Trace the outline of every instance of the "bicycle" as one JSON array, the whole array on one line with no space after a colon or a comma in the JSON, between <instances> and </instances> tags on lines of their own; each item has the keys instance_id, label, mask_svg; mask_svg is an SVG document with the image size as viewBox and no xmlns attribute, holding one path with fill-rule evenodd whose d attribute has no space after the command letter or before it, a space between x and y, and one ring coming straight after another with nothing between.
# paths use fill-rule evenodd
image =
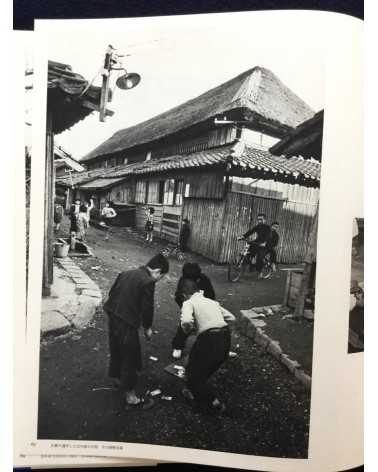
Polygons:
<instances>
[{"instance_id":1,"label":"bicycle","mask_svg":"<svg viewBox=\"0 0 378 472\"><path fill-rule=\"evenodd\" d=\"M233 261L228 264L228 280L231 282L237 282L241 276L244 272L247 266L252 267L256 265L257 255L252 256L251 251L251 242L246 241L244 248L241 253L238 253L235 257ZM265 253L263 259L263 265L261 273L261 278L266 279L270 278L273 272L273 263L271 262L271 258L270 253Z\"/></svg>"},{"instance_id":2,"label":"bicycle","mask_svg":"<svg viewBox=\"0 0 378 472\"><path fill-rule=\"evenodd\" d=\"M185 256L178 246L173 246L169 245L161 251L161 253L164 257L169 258L167 257L173 256L180 262L185 260Z\"/></svg>"}]
</instances>

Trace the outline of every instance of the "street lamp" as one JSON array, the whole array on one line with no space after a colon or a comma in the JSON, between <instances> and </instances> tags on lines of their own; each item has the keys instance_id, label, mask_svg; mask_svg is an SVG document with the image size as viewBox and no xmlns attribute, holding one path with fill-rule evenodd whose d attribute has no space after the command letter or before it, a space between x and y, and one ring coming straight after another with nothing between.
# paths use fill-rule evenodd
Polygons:
<instances>
[{"instance_id":1,"label":"street lamp","mask_svg":"<svg viewBox=\"0 0 378 472\"><path fill-rule=\"evenodd\" d=\"M104 123L106 116L106 108L109 97L109 80L111 71L118 70L124 71L125 73L117 79L116 83L117 87L123 90L127 90L133 88L138 85L141 79L140 75L136 73L128 73L124 67L115 67L115 65L120 64L117 57L123 57L116 54L113 46L109 45L106 51L104 62L104 67L102 73L103 80L102 84L100 106L100 121Z\"/></svg>"}]
</instances>

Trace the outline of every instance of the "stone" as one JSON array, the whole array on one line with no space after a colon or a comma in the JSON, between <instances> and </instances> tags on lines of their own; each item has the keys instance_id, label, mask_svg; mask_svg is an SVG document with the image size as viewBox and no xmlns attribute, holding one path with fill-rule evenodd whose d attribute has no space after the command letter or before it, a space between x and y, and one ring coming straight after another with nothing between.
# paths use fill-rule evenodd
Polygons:
<instances>
[{"instance_id":1,"label":"stone","mask_svg":"<svg viewBox=\"0 0 378 472\"><path fill-rule=\"evenodd\" d=\"M260 345L261 347L265 348L269 344L270 340L268 336L260 329L262 328L256 328L256 332L255 339L256 343Z\"/></svg>"},{"instance_id":2,"label":"stone","mask_svg":"<svg viewBox=\"0 0 378 472\"><path fill-rule=\"evenodd\" d=\"M92 282L89 283L78 283L76 286L77 289L82 290L86 290L84 289L97 291L98 287Z\"/></svg>"},{"instance_id":3,"label":"stone","mask_svg":"<svg viewBox=\"0 0 378 472\"><path fill-rule=\"evenodd\" d=\"M313 310L309 309L305 309L303 314L304 318L308 319L309 320L313 320L314 318L314 314Z\"/></svg>"},{"instance_id":4,"label":"stone","mask_svg":"<svg viewBox=\"0 0 378 472\"><path fill-rule=\"evenodd\" d=\"M60 313L57 311L43 311L41 317L41 323L40 327L42 336L51 335L56 335L63 334L70 330L71 326L70 322Z\"/></svg>"},{"instance_id":5,"label":"stone","mask_svg":"<svg viewBox=\"0 0 378 472\"><path fill-rule=\"evenodd\" d=\"M266 326L266 324L263 320L253 319L249 321L257 328L261 328L265 326Z\"/></svg>"},{"instance_id":6,"label":"stone","mask_svg":"<svg viewBox=\"0 0 378 472\"><path fill-rule=\"evenodd\" d=\"M81 294L78 298L79 305L77 314L73 320L73 324L75 328L81 329L87 326L92 319L101 301L97 298L82 295Z\"/></svg>"},{"instance_id":7,"label":"stone","mask_svg":"<svg viewBox=\"0 0 378 472\"><path fill-rule=\"evenodd\" d=\"M277 359L281 359L280 358L282 354L282 350L278 342L276 341L271 340L267 347L267 351L271 354Z\"/></svg>"},{"instance_id":8,"label":"stone","mask_svg":"<svg viewBox=\"0 0 378 472\"><path fill-rule=\"evenodd\" d=\"M305 373L302 369L295 369L294 374L297 379L308 389L312 388L311 387L311 377Z\"/></svg>"},{"instance_id":9,"label":"stone","mask_svg":"<svg viewBox=\"0 0 378 472\"><path fill-rule=\"evenodd\" d=\"M92 297L101 298L102 300L102 295L100 291L96 289L97 290L91 289L84 289L81 294L82 295L84 295Z\"/></svg>"},{"instance_id":10,"label":"stone","mask_svg":"<svg viewBox=\"0 0 378 472\"><path fill-rule=\"evenodd\" d=\"M275 314L280 312L282 308L282 305L271 305L270 308L273 312Z\"/></svg>"},{"instance_id":11,"label":"stone","mask_svg":"<svg viewBox=\"0 0 378 472\"><path fill-rule=\"evenodd\" d=\"M290 372L294 373L296 369L297 369L301 366L300 365L298 362L291 359L285 354L282 354L280 359L282 364L286 366Z\"/></svg>"}]
</instances>

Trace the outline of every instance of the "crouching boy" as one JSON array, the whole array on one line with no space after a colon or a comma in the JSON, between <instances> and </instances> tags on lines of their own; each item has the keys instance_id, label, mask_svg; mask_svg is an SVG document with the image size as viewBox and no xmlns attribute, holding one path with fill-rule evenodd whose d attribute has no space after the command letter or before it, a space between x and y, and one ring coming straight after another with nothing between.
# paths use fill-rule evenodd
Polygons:
<instances>
[{"instance_id":1,"label":"crouching boy","mask_svg":"<svg viewBox=\"0 0 378 472\"><path fill-rule=\"evenodd\" d=\"M181 325L185 333L190 333L196 327L198 336L190 352L188 364L186 368L187 390L182 391L185 397L192 395L197 404L213 411L224 411L225 407L217 397L213 389L208 382L210 376L216 372L224 362L228 359L231 341L230 329L225 320L234 321L235 317L221 306L218 302L204 297L203 292L198 290L196 283L190 280L185 280L183 290L185 300L182 307Z\"/></svg>"},{"instance_id":2,"label":"crouching boy","mask_svg":"<svg viewBox=\"0 0 378 472\"><path fill-rule=\"evenodd\" d=\"M108 299L103 306L109 318L109 339L110 355L109 376L118 383L122 392L125 396L126 405L137 405L141 403L141 399L136 395L135 388L137 383L138 373L142 369L141 350L139 335L139 330L142 324L146 339L150 340L152 333L152 328L154 309L154 299L155 283L160 280L169 270L168 261L160 254L152 258L146 265L136 269L123 272L119 274L110 291Z\"/></svg>"}]
</instances>

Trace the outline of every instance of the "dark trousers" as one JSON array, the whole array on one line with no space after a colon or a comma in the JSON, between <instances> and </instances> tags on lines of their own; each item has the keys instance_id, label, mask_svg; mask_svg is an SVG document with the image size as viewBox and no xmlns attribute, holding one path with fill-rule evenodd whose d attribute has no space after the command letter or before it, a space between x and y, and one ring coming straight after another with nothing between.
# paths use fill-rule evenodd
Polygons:
<instances>
[{"instance_id":1,"label":"dark trousers","mask_svg":"<svg viewBox=\"0 0 378 472\"><path fill-rule=\"evenodd\" d=\"M271 263L272 263L276 264L277 260L277 254L275 249L273 248L268 248L266 252L268 254L269 252L270 258Z\"/></svg>"},{"instance_id":2,"label":"dark trousers","mask_svg":"<svg viewBox=\"0 0 378 472\"><path fill-rule=\"evenodd\" d=\"M109 313L108 335L109 334L110 360L108 374L110 377L120 379L122 389L128 391L134 389L137 383L137 373L141 370L142 366L141 349L139 337L139 333L137 329L127 324L121 319Z\"/></svg>"},{"instance_id":3,"label":"dark trousers","mask_svg":"<svg viewBox=\"0 0 378 472\"><path fill-rule=\"evenodd\" d=\"M266 251L265 247L260 246L257 244L253 244L253 242L250 246L250 251L251 259L256 256L256 262L255 267L256 265L256 270L259 274L261 272L263 267L264 259L266 252Z\"/></svg>"},{"instance_id":4,"label":"dark trousers","mask_svg":"<svg viewBox=\"0 0 378 472\"><path fill-rule=\"evenodd\" d=\"M185 347L186 341L189 335L184 332L181 326L181 323L179 323L176 333L172 341L172 349L177 350L183 350Z\"/></svg>"},{"instance_id":5,"label":"dark trousers","mask_svg":"<svg viewBox=\"0 0 378 472\"><path fill-rule=\"evenodd\" d=\"M205 406L210 406L216 397L213 390L209 384L208 380L228 358L231 342L230 331L228 327L206 331L198 336L190 352L188 364L186 368L187 385L197 402Z\"/></svg>"}]
</instances>

